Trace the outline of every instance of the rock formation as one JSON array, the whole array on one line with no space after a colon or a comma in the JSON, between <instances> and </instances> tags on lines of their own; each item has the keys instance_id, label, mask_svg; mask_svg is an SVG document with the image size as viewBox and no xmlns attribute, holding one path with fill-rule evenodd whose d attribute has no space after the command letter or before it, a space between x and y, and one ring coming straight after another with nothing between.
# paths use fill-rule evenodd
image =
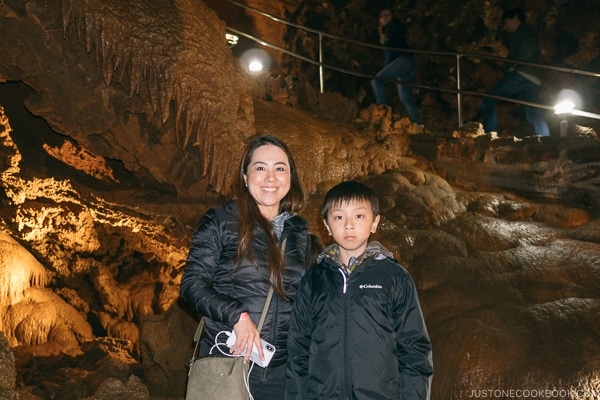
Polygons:
<instances>
[{"instance_id":1,"label":"rock formation","mask_svg":"<svg viewBox=\"0 0 600 400\"><path fill-rule=\"evenodd\" d=\"M66 133L82 147L97 155L121 161L128 170L165 185L174 186L181 196L201 193L204 188L195 186L202 176L208 176L210 184L222 191L228 191L228 171L218 171L219 156L226 153L252 132L252 110L247 85L236 62L232 59L225 40L224 24L201 2L179 1L166 8L160 4L138 3L66 1L59 3L6 1L0 9L0 16L6 35L0 48L3 56L0 81L21 81L35 89L36 94L27 98L27 107L30 112L43 118L55 132ZM231 115L229 119L215 119L220 115ZM214 137L223 138L215 142Z\"/></svg>"},{"instance_id":2,"label":"rock formation","mask_svg":"<svg viewBox=\"0 0 600 400\"><path fill-rule=\"evenodd\" d=\"M450 400L471 397L512 397L503 391L527 390L539 398L592 398L600 393L600 222L596 211L600 197L600 143L593 129L573 128L568 137L530 138L518 119L505 116L516 133L492 141L475 121L457 128L452 97L419 92L424 115L437 123L420 130L391 109L364 107L357 79L344 80L336 73L327 74L328 94L317 93L313 69L281 56L274 71L249 80L224 41L225 25L205 3L177 0L169 3L67 0L60 3L5 0L0 7L0 107L0 320L0 398L111 399L182 398L197 315L178 299L179 283L193 227L207 209L225 200L244 139L255 131L280 135L294 152L309 204L303 212L312 230L327 244L328 237L318 216L324 190L343 179L354 178L370 184L380 196L382 219L377 237L415 277L434 348L433 399ZM496 36L499 2L422 2L411 8L404 0L397 2L411 23L411 40L420 47L474 52L484 49L502 55L502 37ZM361 1L307 2L251 2L247 4L312 27L363 40L374 32L369 15L379 5ZM576 67L593 69L598 61L594 30L588 28L583 1L552 4L582 22L561 21L580 41L579 50L562 61ZM250 21L245 24L286 47L308 53L309 40L297 33ZM423 63L423 78L445 88L448 71L436 58ZM375 66L377 59L330 44L326 53L349 66L355 57ZM485 63L467 73L470 84L491 82L500 71ZM527 2L541 19L541 2ZM215 11L228 12L222 3Z\"/></svg>"}]
</instances>

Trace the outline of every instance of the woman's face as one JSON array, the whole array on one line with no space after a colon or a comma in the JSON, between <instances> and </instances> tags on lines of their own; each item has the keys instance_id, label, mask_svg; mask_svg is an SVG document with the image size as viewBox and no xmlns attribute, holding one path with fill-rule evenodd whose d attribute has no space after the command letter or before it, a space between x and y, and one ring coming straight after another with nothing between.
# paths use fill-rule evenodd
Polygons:
<instances>
[{"instance_id":1,"label":"woman's face","mask_svg":"<svg viewBox=\"0 0 600 400\"><path fill-rule=\"evenodd\" d=\"M285 152L279 147L272 145L265 145L258 148L254 151L246 172L244 178L250 194L256 202L263 216L269 220L278 215L280 202L288 193L290 189L291 175L289 160Z\"/></svg>"}]
</instances>

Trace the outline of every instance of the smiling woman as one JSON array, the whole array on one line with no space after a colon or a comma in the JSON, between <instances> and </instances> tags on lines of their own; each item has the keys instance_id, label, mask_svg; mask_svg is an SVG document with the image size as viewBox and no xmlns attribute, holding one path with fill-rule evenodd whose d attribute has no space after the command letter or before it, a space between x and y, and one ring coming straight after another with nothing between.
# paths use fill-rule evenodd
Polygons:
<instances>
[{"instance_id":1,"label":"smiling woman","mask_svg":"<svg viewBox=\"0 0 600 400\"><path fill-rule=\"evenodd\" d=\"M238 176L234 188L234 198L226 204L208 211L195 230L181 285L181 294L206 320L199 357L207 357L219 331L235 331L236 340L229 350L234 355L240 355L248 345L255 344L262 358L261 338L277 349L266 369L255 365L250 375L250 391L255 400L282 398L287 356L287 334L292 305L300 280L309 266L311 241L306 221L296 214L304 205L304 196L292 155L285 143L273 136L259 135L251 138L246 146L241 159ZM261 333L256 329L271 286L274 292ZM280 245L285 241L283 252Z\"/></svg>"},{"instance_id":2,"label":"smiling woman","mask_svg":"<svg viewBox=\"0 0 600 400\"><path fill-rule=\"evenodd\" d=\"M250 194L256 202L261 213L269 221L279 214L279 208L282 198L287 195L290 190L291 173L287 154L280 148L274 145L265 145L256 149L253 154L244 177L248 190Z\"/></svg>"}]
</instances>

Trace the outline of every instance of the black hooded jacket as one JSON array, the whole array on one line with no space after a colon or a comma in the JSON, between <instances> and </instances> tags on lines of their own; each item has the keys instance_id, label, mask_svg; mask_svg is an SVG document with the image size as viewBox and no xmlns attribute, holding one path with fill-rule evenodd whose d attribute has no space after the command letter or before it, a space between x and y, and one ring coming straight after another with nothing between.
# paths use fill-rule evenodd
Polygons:
<instances>
[{"instance_id":1,"label":"black hooded jacket","mask_svg":"<svg viewBox=\"0 0 600 400\"><path fill-rule=\"evenodd\" d=\"M253 256L259 266L258 270L245 258L240 265L236 262L239 219L235 200L223 206L210 209L204 216L195 230L181 283L181 297L194 306L199 313L205 316L205 325L201 354L207 354L206 344L213 345L216 334L221 331L231 331L244 311L248 312L253 321L258 324L270 285L266 256L266 233L257 227L251 248ZM306 221L298 215L292 215L285 221L280 241L286 238L285 254L284 289L289 299L294 298L300 281L309 265L310 251L310 241ZM292 300L286 300L274 293L261 333L261 338L274 345L277 349L268 367L275 367L284 364L287 358L287 337L289 320L292 308ZM227 338L221 334L219 342L224 342Z\"/></svg>"},{"instance_id":2,"label":"black hooded jacket","mask_svg":"<svg viewBox=\"0 0 600 400\"><path fill-rule=\"evenodd\" d=\"M286 400L298 399L379 400L401 399L406 400L423 400L429 398L431 379L433 372L430 342L419 303L414 283L408 272L391 258L391 254L377 242L370 242L366 252L359 260L358 266L349 274L336 255L337 245L329 246L320 257L320 262L305 275L297 295L290 327L288 347L289 355L286 374Z\"/></svg>"},{"instance_id":3,"label":"black hooded jacket","mask_svg":"<svg viewBox=\"0 0 600 400\"><path fill-rule=\"evenodd\" d=\"M381 28L380 34L381 38L381 42L384 47L403 49L409 49L407 41L407 28L399 19L393 18L388 24ZM384 66L386 66L397 58L402 56L407 57L414 57L413 52L407 52L397 51L389 49L384 49Z\"/></svg>"}]
</instances>

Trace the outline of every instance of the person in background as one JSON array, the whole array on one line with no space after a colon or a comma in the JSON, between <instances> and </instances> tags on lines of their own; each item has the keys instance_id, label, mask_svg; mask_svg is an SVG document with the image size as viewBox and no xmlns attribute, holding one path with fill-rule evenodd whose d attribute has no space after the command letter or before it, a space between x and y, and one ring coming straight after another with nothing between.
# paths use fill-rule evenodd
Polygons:
<instances>
[{"instance_id":1,"label":"person in background","mask_svg":"<svg viewBox=\"0 0 600 400\"><path fill-rule=\"evenodd\" d=\"M576 37L570 32L562 28L558 21L559 13L556 8L551 8L546 14L544 18L544 27L540 35L541 49L542 59L546 62L558 66L568 66L565 62L566 59L576 53L579 47L579 43Z\"/></svg>"},{"instance_id":2,"label":"person in background","mask_svg":"<svg viewBox=\"0 0 600 400\"><path fill-rule=\"evenodd\" d=\"M288 327L293 302L299 283L310 263L312 238L309 234L306 221L296 214L304 205L304 196L294 160L287 146L280 140L272 136L258 135L250 139L243 153L234 190L234 198L222 206L211 209L204 215L194 232L181 283L181 297L205 317L205 327L200 348L200 357L206 357L218 332L235 330L236 342L231 348L231 354L238 355L255 344L263 358L260 338L274 345L276 350L267 369L254 364L250 376L250 392L256 400L269 400L282 398L287 356L287 341ZM274 292L262 330L258 332L257 327L270 287L274 287ZM280 246L286 241L283 256Z\"/></svg>"},{"instance_id":3,"label":"person in background","mask_svg":"<svg viewBox=\"0 0 600 400\"><path fill-rule=\"evenodd\" d=\"M364 184L354 181L345 181L330 189L325 196L322 213L325 225L335 242L324 250L318 258L318 263L309 270L302 281L296 297L289 332L285 395L285 400L304 399L331 399L380 400L399 399L421 400L429 399L433 369L431 345L414 283L408 271L396 263L391 253L376 241L369 242L370 233L375 233L380 219L378 201L373 191Z\"/></svg>"},{"instance_id":4,"label":"person in background","mask_svg":"<svg viewBox=\"0 0 600 400\"><path fill-rule=\"evenodd\" d=\"M502 19L504 28L510 35L508 58L514 60L535 63L539 62L540 50L535 30L525 22L525 13L523 9L516 8L505 12ZM504 77L491 89L489 93L496 96L514 98L533 103L539 103L539 93L541 82L539 76L539 69L533 66L518 64L510 64ZM489 97L484 97L482 103L483 125L485 132L494 137L498 134L497 105L499 100ZM544 111L538 107L523 106L527 120L533 127L536 135L543 136L549 136L550 134L548 126L544 118Z\"/></svg>"},{"instance_id":5,"label":"person in background","mask_svg":"<svg viewBox=\"0 0 600 400\"><path fill-rule=\"evenodd\" d=\"M377 105L388 105L386 94L386 80L398 80L403 82L412 83L415 81L416 71L415 62L413 53L409 52L389 49L384 49L384 67L375 76L382 79L372 79L371 84ZM394 17L391 9L386 8L381 10L379 16L380 43L385 47L403 49L408 49L407 39L406 38L407 30L404 24L398 19ZM423 125L419 110L412 93L412 87L398 83L397 88L400 101L404 106L412 122L421 126Z\"/></svg>"}]
</instances>

